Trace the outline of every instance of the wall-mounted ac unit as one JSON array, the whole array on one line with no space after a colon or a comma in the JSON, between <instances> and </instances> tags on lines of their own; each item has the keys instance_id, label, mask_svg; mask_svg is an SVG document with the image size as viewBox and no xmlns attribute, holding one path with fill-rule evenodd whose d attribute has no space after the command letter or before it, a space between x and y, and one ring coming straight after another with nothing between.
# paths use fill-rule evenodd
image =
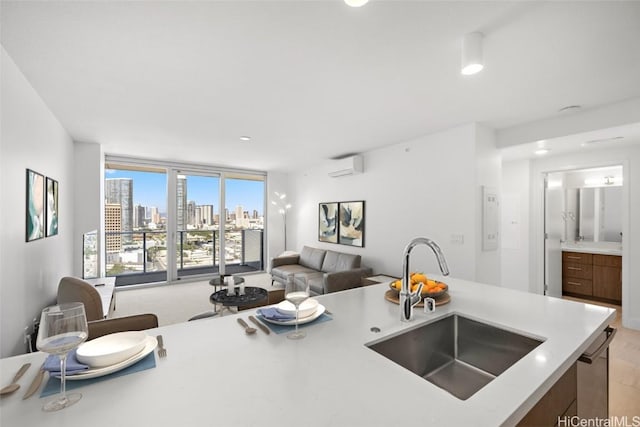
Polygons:
<instances>
[{"instance_id":1,"label":"wall-mounted ac unit","mask_svg":"<svg viewBox=\"0 0 640 427\"><path fill-rule=\"evenodd\" d=\"M363 172L363 157L360 155L357 155L335 160L334 160L330 166L330 170L328 174L331 177L339 177L349 175L357 174Z\"/></svg>"}]
</instances>

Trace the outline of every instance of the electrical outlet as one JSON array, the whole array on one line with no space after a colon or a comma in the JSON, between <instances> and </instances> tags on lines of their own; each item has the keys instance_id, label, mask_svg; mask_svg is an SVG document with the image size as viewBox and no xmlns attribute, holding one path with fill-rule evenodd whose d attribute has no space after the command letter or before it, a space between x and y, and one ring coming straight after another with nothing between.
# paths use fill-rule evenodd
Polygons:
<instances>
[{"instance_id":1,"label":"electrical outlet","mask_svg":"<svg viewBox=\"0 0 640 427\"><path fill-rule=\"evenodd\" d=\"M452 234L450 240L452 245L463 245L464 243L464 235L462 234Z\"/></svg>"}]
</instances>

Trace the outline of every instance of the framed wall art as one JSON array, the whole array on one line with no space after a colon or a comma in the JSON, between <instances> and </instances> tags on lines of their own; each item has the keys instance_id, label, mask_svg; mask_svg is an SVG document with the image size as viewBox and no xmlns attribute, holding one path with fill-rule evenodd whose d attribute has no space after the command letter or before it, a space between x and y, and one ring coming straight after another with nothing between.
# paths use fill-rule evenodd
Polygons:
<instances>
[{"instance_id":1,"label":"framed wall art","mask_svg":"<svg viewBox=\"0 0 640 427\"><path fill-rule=\"evenodd\" d=\"M45 180L44 176L32 170L28 169L26 171L26 240L27 242L39 239L44 237L45 215Z\"/></svg>"},{"instance_id":2,"label":"framed wall art","mask_svg":"<svg viewBox=\"0 0 640 427\"><path fill-rule=\"evenodd\" d=\"M352 201L348 202L339 202L339 234L338 243L358 247L364 247L365 213L364 209L365 205L364 201Z\"/></svg>"},{"instance_id":3,"label":"framed wall art","mask_svg":"<svg viewBox=\"0 0 640 427\"><path fill-rule=\"evenodd\" d=\"M318 240L323 242L338 243L338 202L331 202L329 203L319 203L318 232Z\"/></svg>"},{"instance_id":4,"label":"framed wall art","mask_svg":"<svg viewBox=\"0 0 640 427\"><path fill-rule=\"evenodd\" d=\"M58 234L58 217L59 213L58 208L58 181L48 177L46 179L46 220L45 233L47 238Z\"/></svg>"}]
</instances>

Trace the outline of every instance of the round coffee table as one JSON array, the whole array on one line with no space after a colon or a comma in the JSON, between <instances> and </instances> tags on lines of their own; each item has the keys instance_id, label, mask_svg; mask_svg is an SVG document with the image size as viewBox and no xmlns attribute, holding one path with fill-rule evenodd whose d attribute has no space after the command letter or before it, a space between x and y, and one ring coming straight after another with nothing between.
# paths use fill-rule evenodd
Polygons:
<instances>
[{"instance_id":1,"label":"round coffee table","mask_svg":"<svg viewBox=\"0 0 640 427\"><path fill-rule=\"evenodd\" d=\"M223 289L213 293L210 297L211 304L220 304L226 307L234 306L236 307L240 307L257 304L267 300L268 296L267 290L259 287L248 286L244 288L245 292L240 296L239 287L236 288L234 294L230 295L227 294L227 289Z\"/></svg>"}]
</instances>

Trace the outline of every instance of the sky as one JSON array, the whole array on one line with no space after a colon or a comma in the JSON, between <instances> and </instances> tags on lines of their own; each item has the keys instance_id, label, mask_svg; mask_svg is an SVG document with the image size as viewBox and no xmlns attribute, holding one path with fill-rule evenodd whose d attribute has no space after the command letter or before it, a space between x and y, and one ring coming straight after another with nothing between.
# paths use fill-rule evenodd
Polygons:
<instances>
[{"instance_id":1,"label":"sky","mask_svg":"<svg viewBox=\"0 0 640 427\"><path fill-rule=\"evenodd\" d=\"M133 205L142 205L148 207L158 207L160 212L166 213L166 174L160 173L119 170L107 170L104 178L133 178ZM264 182L234 179L226 179L226 207L232 213L237 205L243 206L243 210L248 211L250 215L254 209L263 215L264 207ZM197 205L209 204L214 206L214 210L219 214L219 177L185 175L187 179L187 201L195 201Z\"/></svg>"}]
</instances>

